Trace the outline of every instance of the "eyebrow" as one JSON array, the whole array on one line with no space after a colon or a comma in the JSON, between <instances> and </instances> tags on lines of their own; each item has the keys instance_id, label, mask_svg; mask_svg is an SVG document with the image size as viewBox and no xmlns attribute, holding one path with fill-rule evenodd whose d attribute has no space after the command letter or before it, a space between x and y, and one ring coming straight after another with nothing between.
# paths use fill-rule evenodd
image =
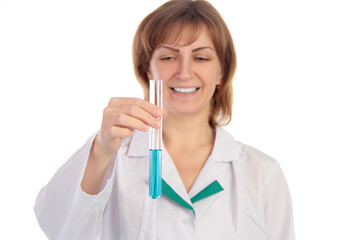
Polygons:
<instances>
[{"instance_id":1,"label":"eyebrow","mask_svg":"<svg viewBox=\"0 0 360 240\"><path fill-rule=\"evenodd\" d=\"M206 49L211 49L209 50L214 51L212 47L206 46L202 47L200 47L192 50L193 53L196 52ZM160 49L161 48L165 48L175 52L180 52L180 50L176 48L171 47L169 46L162 45L158 48Z\"/></svg>"},{"instance_id":2,"label":"eyebrow","mask_svg":"<svg viewBox=\"0 0 360 240\"><path fill-rule=\"evenodd\" d=\"M205 47L200 47L192 50L192 52L195 52L200 51L206 49L211 49L209 50L214 51L212 47L204 46Z\"/></svg>"}]
</instances>

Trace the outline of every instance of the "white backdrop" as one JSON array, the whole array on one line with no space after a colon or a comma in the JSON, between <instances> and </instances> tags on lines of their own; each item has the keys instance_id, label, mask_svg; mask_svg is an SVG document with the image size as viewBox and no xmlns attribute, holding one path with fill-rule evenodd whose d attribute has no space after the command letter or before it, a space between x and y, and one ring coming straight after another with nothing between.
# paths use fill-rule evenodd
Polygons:
<instances>
[{"instance_id":1,"label":"white backdrop","mask_svg":"<svg viewBox=\"0 0 360 240\"><path fill-rule=\"evenodd\" d=\"M211 2L223 16L232 32L238 56L238 70L234 81L235 91L234 115L232 123L226 128L239 140L263 151L277 159L286 175L293 199L297 239L360 239L359 224L360 204L360 146L360 86L360 9L358 1L343 0L261 1L235 1L213 0ZM137 26L144 16L161 4L162 0L140 1L90 0L0 0L0 157L1 163L0 174L1 194L0 214L1 224L0 239L46 239L36 221L33 211L36 196L41 187L47 183L55 172L86 139L99 128L103 110L111 96L127 96L142 97L142 91L133 74L131 56L131 42Z\"/></svg>"}]
</instances>

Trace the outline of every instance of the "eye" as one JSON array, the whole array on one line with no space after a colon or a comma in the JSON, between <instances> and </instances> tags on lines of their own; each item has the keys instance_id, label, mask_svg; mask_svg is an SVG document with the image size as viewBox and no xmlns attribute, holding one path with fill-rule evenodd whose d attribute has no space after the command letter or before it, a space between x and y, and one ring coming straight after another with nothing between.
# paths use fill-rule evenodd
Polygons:
<instances>
[{"instance_id":1,"label":"eye","mask_svg":"<svg viewBox=\"0 0 360 240\"><path fill-rule=\"evenodd\" d=\"M164 57L159 58L163 61L170 61L175 59L176 58L171 56L168 56Z\"/></svg>"},{"instance_id":2,"label":"eye","mask_svg":"<svg viewBox=\"0 0 360 240\"><path fill-rule=\"evenodd\" d=\"M195 57L195 60L199 62L205 62L210 60L210 58L204 57Z\"/></svg>"},{"instance_id":3,"label":"eye","mask_svg":"<svg viewBox=\"0 0 360 240\"><path fill-rule=\"evenodd\" d=\"M204 54L197 54L194 56L194 60L198 62L205 62L210 61L211 58L208 56Z\"/></svg>"}]
</instances>

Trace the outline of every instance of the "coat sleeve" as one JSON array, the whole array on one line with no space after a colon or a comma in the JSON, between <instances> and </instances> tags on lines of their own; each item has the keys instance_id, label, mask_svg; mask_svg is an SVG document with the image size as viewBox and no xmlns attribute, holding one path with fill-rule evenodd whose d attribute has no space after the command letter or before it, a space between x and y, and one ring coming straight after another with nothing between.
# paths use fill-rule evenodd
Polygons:
<instances>
[{"instance_id":1,"label":"coat sleeve","mask_svg":"<svg viewBox=\"0 0 360 240\"><path fill-rule=\"evenodd\" d=\"M100 234L103 212L111 194L116 158L114 155L112 159L104 179L101 191L96 195L89 195L82 191L80 186L92 144L96 135L95 133L85 144L85 145L76 152L55 174L48 184L42 188L37 197L34 209L38 222L48 239L54 240L67 239L65 240L78 239L100 239Z\"/></svg>"},{"instance_id":2,"label":"coat sleeve","mask_svg":"<svg viewBox=\"0 0 360 240\"><path fill-rule=\"evenodd\" d=\"M267 240L295 240L294 228L293 215L292 203L288 186L284 175L278 163L276 161L275 163L269 172L263 186L264 211L266 224Z\"/></svg>"}]
</instances>

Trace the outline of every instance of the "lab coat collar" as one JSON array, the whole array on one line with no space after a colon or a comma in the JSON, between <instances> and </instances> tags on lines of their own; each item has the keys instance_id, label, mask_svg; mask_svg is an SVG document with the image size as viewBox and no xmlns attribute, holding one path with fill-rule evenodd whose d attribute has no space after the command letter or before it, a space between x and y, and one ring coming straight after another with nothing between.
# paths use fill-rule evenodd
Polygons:
<instances>
[{"instance_id":1,"label":"lab coat collar","mask_svg":"<svg viewBox=\"0 0 360 240\"><path fill-rule=\"evenodd\" d=\"M234 140L232 136L220 127L215 127L216 134L214 146L210 156L191 189L189 193L187 193L185 188L174 164L166 149L163 144L163 181L181 198L185 201L188 208L194 211L191 206L194 201L192 199L196 199L199 193L212 184L219 184L217 192L222 190L221 183L217 182L219 169L216 163L223 163L235 161L240 159L242 155L242 145ZM149 137L148 133L136 131L129 144L127 155L133 157L143 157L145 160L149 153Z\"/></svg>"},{"instance_id":2,"label":"lab coat collar","mask_svg":"<svg viewBox=\"0 0 360 240\"><path fill-rule=\"evenodd\" d=\"M216 162L229 162L237 160L239 160L243 154L243 145L239 142L238 142L226 131L221 127L217 126L216 129L216 134L214 146L212 152L210 156Z\"/></svg>"},{"instance_id":3,"label":"lab coat collar","mask_svg":"<svg viewBox=\"0 0 360 240\"><path fill-rule=\"evenodd\" d=\"M135 130L135 132L133 136L130 141L127 153L127 156L135 157L139 157L148 156L149 152L149 137L148 132L143 132Z\"/></svg>"},{"instance_id":4,"label":"lab coat collar","mask_svg":"<svg viewBox=\"0 0 360 240\"><path fill-rule=\"evenodd\" d=\"M227 132L221 127L217 126L215 130L216 134L214 146L212 152L210 156L215 162L229 162L240 159L243 153L242 148L243 148L242 144L238 142ZM130 142L127 154L128 156L137 157L141 157L148 156L149 152L149 139L148 132L135 131L135 133ZM164 150L164 144L163 147Z\"/></svg>"}]
</instances>

